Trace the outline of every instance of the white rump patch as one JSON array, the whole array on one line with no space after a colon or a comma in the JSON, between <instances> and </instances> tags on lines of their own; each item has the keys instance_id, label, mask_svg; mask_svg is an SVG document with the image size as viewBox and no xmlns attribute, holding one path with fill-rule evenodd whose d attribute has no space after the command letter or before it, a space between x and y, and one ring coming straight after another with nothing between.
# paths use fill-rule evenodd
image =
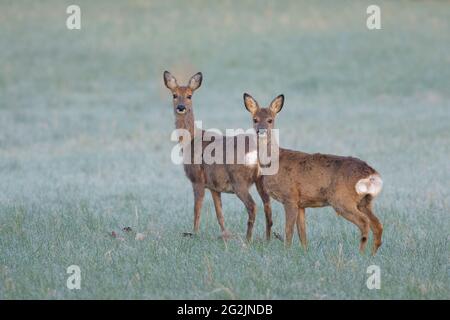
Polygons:
<instances>
[{"instance_id":1,"label":"white rump patch","mask_svg":"<svg viewBox=\"0 0 450 320\"><path fill-rule=\"evenodd\" d=\"M257 150L256 150L246 153L245 158L245 165L250 166L256 165L257 163Z\"/></svg>"},{"instance_id":2,"label":"white rump patch","mask_svg":"<svg viewBox=\"0 0 450 320\"><path fill-rule=\"evenodd\" d=\"M370 194L374 197L378 195L380 192L382 188L383 182L381 178L378 174L374 174L364 179L361 179L356 183L355 188L356 192L360 195Z\"/></svg>"}]
</instances>

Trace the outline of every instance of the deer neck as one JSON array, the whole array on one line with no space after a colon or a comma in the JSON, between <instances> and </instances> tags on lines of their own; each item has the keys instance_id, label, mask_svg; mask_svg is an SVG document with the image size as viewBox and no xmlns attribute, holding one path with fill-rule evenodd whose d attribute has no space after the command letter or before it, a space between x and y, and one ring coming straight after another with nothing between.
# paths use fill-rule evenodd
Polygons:
<instances>
[{"instance_id":1,"label":"deer neck","mask_svg":"<svg viewBox=\"0 0 450 320\"><path fill-rule=\"evenodd\" d=\"M279 148L278 141L274 138L269 135L266 139L258 138L257 137L258 160L260 166L263 167L271 166L275 162L279 162Z\"/></svg>"},{"instance_id":2,"label":"deer neck","mask_svg":"<svg viewBox=\"0 0 450 320\"><path fill-rule=\"evenodd\" d=\"M177 116L175 122L176 129L186 130L189 132L191 141L195 138L195 134L198 134L198 130L195 125L195 121L192 109L189 113L184 116Z\"/></svg>"}]
</instances>

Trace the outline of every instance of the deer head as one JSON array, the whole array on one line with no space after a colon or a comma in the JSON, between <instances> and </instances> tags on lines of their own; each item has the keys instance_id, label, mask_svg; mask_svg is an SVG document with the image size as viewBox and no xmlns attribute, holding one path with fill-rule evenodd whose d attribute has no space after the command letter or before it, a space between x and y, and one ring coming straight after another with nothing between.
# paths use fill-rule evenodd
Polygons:
<instances>
[{"instance_id":1,"label":"deer head","mask_svg":"<svg viewBox=\"0 0 450 320\"><path fill-rule=\"evenodd\" d=\"M199 72L192 76L186 86L179 86L175 77L169 72L165 71L163 76L165 85L171 92L173 96L173 104L174 112L176 119L176 129L186 129L190 131L192 138L194 135L194 117L192 103L192 98L194 91L198 89L201 85L202 81L202 74L203 73Z\"/></svg>"},{"instance_id":2,"label":"deer head","mask_svg":"<svg viewBox=\"0 0 450 320\"><path fill-rule=\"evenodd\" d=\"M260 108L258 102L250 95L244 92L244 104L246 108L252 115L253 126L259 138L270 138L271 131L274 127L275 122L275 118L278 112L280 112L283 106L284 102L284 95L280 95L275 98L267 108Z\"/></svg>"},{"instance_id":3,"label":"deer head","mask_svg":"<svg viewBox=\"0 0 450 320\"><path fill-rule=\"evenodd\" d=\"M247 93L244 93L244 104L247 110L251 113L253 122L253 127L257 134L258 160L261 168L266 168L262 174L267 175L271 175L278 172L279 154L278 142L277 140L278 134L273 138L272 136L275 123L275 118L278 112L282 109L284 102L284 96L280 95L275 98L267 108L261 108L255 99Z\"/></svg>"}]
</instances>

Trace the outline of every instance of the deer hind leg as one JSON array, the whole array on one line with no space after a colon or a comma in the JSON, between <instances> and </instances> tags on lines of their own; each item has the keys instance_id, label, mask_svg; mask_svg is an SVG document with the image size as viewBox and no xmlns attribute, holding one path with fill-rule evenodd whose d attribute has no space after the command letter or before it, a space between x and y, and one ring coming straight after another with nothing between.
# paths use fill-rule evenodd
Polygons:
<instances>
[{"instance_id":1,"label":"deer hind leg","mask_svg":"<svg viewBox=\"0 0 450 320\"><path fill-rule=\"evenodd\" d=\"M358 209L356 205L346 205L342 206L335 207L333 206L339 215L340 215L349 221L355 224L359 228L361 233L360 248L360 252L363 253L367 244L370 227L370 223L369 218Z\"/></svg>"},{"instance_id":2,"label":"deer hind leg","mask_svg":"<svg viewBox=\"0 0 450 320\"><path fill-rule=\"evenodd\" d=\"M372 249L372 254L375 255L378 249L382 245L382 240L383 226L379 220L373 212L372 203L372 197L368 194L358 205L359 210L365 214L369 218L370 226L374 236L374 241Z\"/></svg>"},{"instance_id":3,"label":"deer hind leg","mask_svg":"<svg viewBox=\"0 0 450 320\"><path fill-rule=\"evenodd\" d=\"M194 233L197 233L199 229L200 217L201 213L201 209L205 193L205 187L204 185L199 183L195 183L194 185L193 183L194 201Z\"/></svg>"},{"instance_id":4,"label":"deer hind leg","mask_svg":"<svg viewBox=\"0 0 450 320\"><path fill-rule=\"evenodd\" d=\"M256 205L251 195L250 194L248 189L243 187L238 187L234 189L234 191L238 197L244 204L247 210L248 214L247 230L246 237L247 241L251 241L254 223L256 218Z\"/></svg>"},{"instance_id":5,"label":"deer hind leg","mask_svg":"<svg viewBox=\"0 0 450 320\"><path fill-rule=\"evenodd\" d=\"M307 248L306 226L305 215L305 208L300 207L298 210L298 214L296 223L297 225L297 230L303 249L306 250Z\"/></svg>"},{"instance_id":6,"label":"deer hind leg","mask_svg":"<svg viewBox=\"0 0 450 320\"><path fill-rule=\"evenodd\" d=\"M290 247L292 245L292 241L295 223L296 223L298 214L298 206L295 204L290 203L286 203L284 204L285 214L285 245L286 247Z\"/></svg>"},{"instance_id":7,"label":"deer hind leg","mask_svg":"<svg viewBox=\"0 0 450 320\"><path fill-rule=\"evenodd\" d=\"M229 237L229 233L226 229L224 224L224 220L222 208L221 193L210 189L213 200L215 208L216 216L222 233L222 237L224 238L228 238Z\"/></svg>"},{"instance_id":8,"label":"deer hind leg","mask_svg":"<svg viewBox=\"0 0 450 320\"><path fill-rule=\"evenodd\" d=\"M272 217L271 203L269 194L266 191L263 185L262 180L263 179L258 179L255 184L258 192L263 202L266 221L266 240L269 241L271 236L271 228L273 224Z\"/></svg>"}]
</instances>

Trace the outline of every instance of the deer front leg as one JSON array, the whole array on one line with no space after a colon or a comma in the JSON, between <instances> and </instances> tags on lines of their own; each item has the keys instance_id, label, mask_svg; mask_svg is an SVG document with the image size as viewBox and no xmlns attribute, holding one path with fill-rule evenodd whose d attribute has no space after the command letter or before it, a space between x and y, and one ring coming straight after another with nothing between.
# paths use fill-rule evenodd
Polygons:
<instances>
[{"instance_id":1,"label":"deer front leg","mask_svg":"<svg viewBox=\"0 0 450 320\"><path fill-rule=\"evenodd\" d=\"M213 190L210 190L214 203L216 214L217 219L222 233L222 237L225 239L229 237L229 233L226 229L224 225L224 219L223 215L221 197L221 193Z\"/></svg>"},{"instance_id":2,"label":"deer front leg","mask_svg":"<svg viewBox=\"0 0 450 320\"><path fill-rule=\"evenodd\" d=\"M197 183L195 183L191 185L193 185L194 199L194 233L197 233L199 229L199 225L202 205L205 193L205 188L203 184Z\"/></svg>"},{"instance_id":3,"label":"deer front leg","mask_svg":"<svg viewBox=\"0 0 450 320\"><path fill-rule=\"evenodd\" d=\"M273 224L272 217L272 212L271 208L270 197L268 193L266 191L263 185L262 180L260 177L256 182L255 184L258 192L263 202L266 221L266 240L269 241L271 236L271 228Z\"/></svg>"},{"instance_id":4,"label":"deer front leg","mask_svg":"<svg viewBox=\"0 0 450 320\"><path fill-rule=\"evenodd\" d=\"M307 247L306 226L305 215L305 208L299 208L298 211L297 222L296 220L298 234L301 242L301 244L304 250L306 251Z\"/></svg>"},{"instance_id":5,"label":"deer front leg","mask_svg":"<svg viewBox=\"0 0 450 320\"><path fill-rule=\"evenodd\" d=\"M298 205L291 203L286 203L284 204L285 214L285 245L286 247L290 247L292 243L292 240L294 229L295 224L297 220L298 212Z\"/></svg>"},{"instance_id":6,"label":"deer front leg","mask_svg":"<svg viewBox=\"0 0 450 320\"><path fill-rule=\"evenodd\" d=\"M253 228L256 217L256 205L252 197L249 192L249 190L243 187L238 187L234 189L234 190L236 194L243 203L245 204L248 214L247 232L246 237L247 241L251 241Z\"/></svg>"}]
</instances>

